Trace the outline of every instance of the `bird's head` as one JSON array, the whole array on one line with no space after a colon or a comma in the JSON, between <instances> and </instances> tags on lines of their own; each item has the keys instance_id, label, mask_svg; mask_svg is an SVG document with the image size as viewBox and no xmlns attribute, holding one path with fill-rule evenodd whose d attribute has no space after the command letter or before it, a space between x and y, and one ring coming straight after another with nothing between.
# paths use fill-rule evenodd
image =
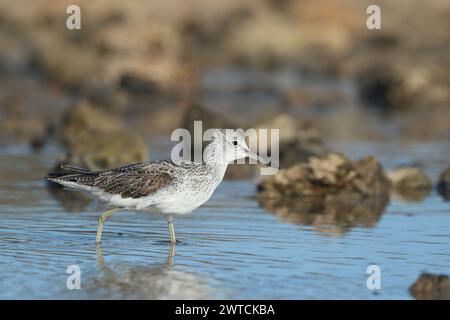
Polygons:
<instances>
[{"instance_id":1,"label":"bird's head","mask_svg":"<svg viewBox=\"0 0 450 320\"><path fill-rule=\"evenodd\" d=\"M222 154L225 162L229 163L242 158L248 157L267 165L270 164L270 161L266 160L250 150L246 142L244 134L240 130L226 129L216 129L212 135L212 143L217 147L222 147Z\"/></svg>"}]
</instances>

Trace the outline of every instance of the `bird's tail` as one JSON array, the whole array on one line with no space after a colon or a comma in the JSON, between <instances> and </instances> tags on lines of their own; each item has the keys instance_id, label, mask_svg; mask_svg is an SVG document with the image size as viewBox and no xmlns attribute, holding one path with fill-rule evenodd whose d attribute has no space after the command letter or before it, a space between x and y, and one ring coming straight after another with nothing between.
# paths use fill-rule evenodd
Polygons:
<instances>
[{"instance_id":1,"label":"bird's tail","mask_svg":"<svg viewBox=\"0 0 450 320\"><path fill-rule=\"evenodd\" d=\"M86 189L87 186L79 183L79 179L86 176L90 176L94 173L88 169L66 164L63 164L58 167L63 170L54 170L48 173L45 179L52 182L59 184L71 189L75 189L79 190L82 189Z\"/></svg>"},{"instance_id":2,"label":"bird's tail","mask_svg":"<svg viewBox=\"0 0 450 320\"><path fill-rule=\"evenodd\" d=\"M91 170L84 168L78 167L76 166L63 164L63 165L60 166L61 168L74 173L91 173Z\"/></svg>"}]
</instances>

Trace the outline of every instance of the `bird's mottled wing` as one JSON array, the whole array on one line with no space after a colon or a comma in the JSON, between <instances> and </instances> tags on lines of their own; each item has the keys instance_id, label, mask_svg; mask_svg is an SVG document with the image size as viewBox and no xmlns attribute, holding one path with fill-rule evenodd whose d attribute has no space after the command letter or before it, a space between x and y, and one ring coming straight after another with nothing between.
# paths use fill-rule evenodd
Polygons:
<instances>
[{"instance_id":1,"label":"bird's mottled wing","mask_svg":"<svg viewBox=\"0 0 450 320\"><path fill-rule=\"evenodd\" d=\"M172 163L159 161L152 163L131 165L110 170L100 173L93 182L93 186L103 190L108 193L121 195L124 198L137 198L147 196L169 185L173 180L171 164Z\"/></svg>"},{"instance_id":2,"label":"bird's mottled wing","mask_svg":"<svg viewBox=\"0 0 450 320\"><path fill-rule=\"evenodd\" d=\"M157 161L153 162L133 164L108 170L69 175L57 178L63 181L70 181L78 184L97 188L109 193L119 195L124 198L140 198L151 194L169 185L174 179L173 175L174 169L174 164L168 161Z\"/></svg>"}]
</instances>

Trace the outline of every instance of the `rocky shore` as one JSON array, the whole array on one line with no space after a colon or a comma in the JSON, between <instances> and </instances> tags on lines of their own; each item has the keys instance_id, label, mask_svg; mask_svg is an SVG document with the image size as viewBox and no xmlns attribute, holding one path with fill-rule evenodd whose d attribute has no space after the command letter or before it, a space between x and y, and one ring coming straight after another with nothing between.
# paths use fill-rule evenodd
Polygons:
<instances>
[{"instance_id":1,"label":"rocky shore","mask_svg":"<svg viewBox=\"0 0 450 320\"><path fill-rule=\"evenodd\" d=\"M184 124L183 116L190 101L197 101L201 106L224 105L227 110L220 108L221 115L239 119L239 125L247 127L266 122L280 114L298 115L313 122L315 126L332 136L348 136L338 125L339 121L346 121L353 132L363 137L385 137L385 130L356 125L375 110L387 116L398 129L401 136L417 139L449 139L449 89L450 79L447 71L450 61L445 53L448 48L446 29L450 12L448 3L442 0L433 0L425 7L417 0L412 3L386 3L382 5L385 28L375 32L365 28L365 7L363 3L343 0L311 1L284 1L280 4L270 0L228 1L224 4L203 0L197 0L189 5L180 0L148 2L145 6L114 1L79 1L83 11L82 30L74 31L65 29L66 9L70 1L47 1L31 4L25 0L0 3L0 68L15 75L18 70L28 75L39 75L45 86L104 107L107 111L129 119L137 114L136 123L152 123L150 127L142 128L141 134L167 133ZM1 132L22 135L25 129L35 136L46 137L46 123L35 119L26 126L17 122L17 115L1 111L9 123L1 126ZM211 79L205 82L205 74L218 68L224 70L215 80L231 78L226 82L240 84L237 88L223 84L218 92L211 87ZM345 110L336 123L327 116L331 110ZM329 111L324 114L308 112L321 108ZM358 111L347 109L346 105L354 105ZM35 138L33 143L39 145L43 139ZM256 77L245 77L246 72L254 73ZM309 85L320 78L319 86ZM230 105L243 107L233 111ZM283 80L284 69L290 71ZM345 84L333 87L329 83ZM422 19L408 19L418 15Z\"/></svg>"}]
</instances>

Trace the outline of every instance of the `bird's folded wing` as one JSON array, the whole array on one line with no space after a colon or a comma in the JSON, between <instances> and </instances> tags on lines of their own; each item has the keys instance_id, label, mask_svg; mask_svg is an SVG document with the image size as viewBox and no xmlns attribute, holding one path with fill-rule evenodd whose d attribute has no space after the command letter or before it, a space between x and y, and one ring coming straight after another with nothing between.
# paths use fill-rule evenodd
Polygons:
<instances>
[{"instance_id":1,"label":"bird's folded wing","mask_svg":"<svg viewBox=\"0 0 450 320\"><path fill-rule=\"evenodd\" d=\"M99 176L94 179L92 187L93 186L111 194L115 194L119 195L123 198L138 198L147 196L157 191L162 189L170 184L173 178L166 172L140 171L142 172L116 173L109 173L99 174Z\"/></svg>"},{"instance_id":2,"label":"bird's folded wing","mask_svg":"<svg viewBox=\"0 0 450 320\"><path fill-rule=\"evenodd\" d=\"M173 171L173 163L165 161L134 164L107 170L101 171L89 171L84 169L82 173L78 173L60 176L55 178L51 178L51 180L65 185L69 184L73 187L79 186L82 187L93 187L104 191L111 194L119 195L124 198L138 198L147 196L169 185L174 179L171 174ZM81 169L76 171L81 172Z\"/></svg>"}]
</instances>

